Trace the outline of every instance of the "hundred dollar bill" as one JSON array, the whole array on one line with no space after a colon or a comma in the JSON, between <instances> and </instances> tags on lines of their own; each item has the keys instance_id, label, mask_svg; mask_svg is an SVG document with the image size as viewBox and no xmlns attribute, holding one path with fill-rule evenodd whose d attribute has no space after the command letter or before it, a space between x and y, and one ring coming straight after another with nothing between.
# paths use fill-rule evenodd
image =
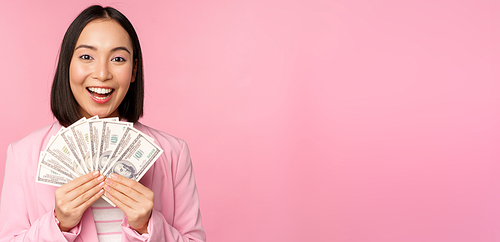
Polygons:
<instances>
[{"instance_id":1,"label":"hundred dollar bill","mask_svg":"<svg viewBox=\"0 0 500 242\"><path fill-rule=\"evenodd\" d=\"M124 131L127 127L131 127L134 123L124 122L119 122L103 120L102 123L102 127L100 144L98 154L99 155L98 162L98 171L104 171L108 161L109 157L112 153L115 148L123 135Z\"/></svg>"},{"instance_id":2,"label":"hundred dollar bill","mask_svg":"<svg viewBox=\"0 0 500 242\"><path fill-rule=\"evenodd\" d=\"M97 116L94 117L70 126L68 129L71 130L75 143L78 148L79 154L81 161L80 163L84 168L87 172L93 171L94 169L92 162L92 159L90 149L90 137L89 125L88 121L97 119Z\"/></svg>"},{"instance_id":3,"label":"hundred dollar bill","mask_svg":"<svg viewBox=\"0 0 500 242\"><path fill-rule=\"evenodd\" d=\"M93 121L89 121L88 126L89 124L89 131L91 143L91 149L90 147L91 156L93 160L92 162L93 164L94 170L98 170L98 169L99 147L101 138L100 134L102 133L102 121L100 120L91 120Z\"/></svg>"},{"instance_id":4,"label":"hundred dollar bill","mask_svg":"<svg viewBox=\"0 0 500 242\"><path fill-rule=\"evenodd\" d=\"M102 121L105 120L114 121L118 121L118 118L105 118L107 119L103 119L89 120L88 124L89 126L90 141L91 141L90 145L90 149L94 171L99 169L98 165L99 157L99 151L103 124Z\"/></svg>"},{"instance_id":5,"label":"hundred dollar bill","mask_svg":"<svg viewBox=\"0 0 500 242\"><path fill-rule=\"evenodd\" d=\"M68 131L62 127L61 131L53 137L45 150L45 152L51 155L62 165L68 169L73 171L80 176L86 173L77 161L77 160L73 154L77 152L72 152L68 145L60 134L62 132Z\"/></svg>"},{"instance_id":6,"label":"hundred dollar bill","mask_svg":"<svg viewBox=\"0 0 500 242\"><path fill-rule=\"evenodd\" d=\"M72 170L67 168L61 164L60 164L58 160L49 153L43 152L42 150L40 157L39 164L48 168L70 179L74 179L78 177L78 174Z\"/></svg>"},{"instance_id":7,"label":"hundred dollar bill","mask_svg":"<svg viewBox=\"0 0 500 242\"><path fill-rule=\"evenodd\" d=\"M139 131L132 127L127 127L124 132L121 139L120 140L116 147L111 154L108 159L108 163L107 164L113 163L116 158L117 158L118 154L121 154L124 149L139 135L140 131ZM107 167L104 167L105 171Z\"/></svg>"},{"instance_id":8,"label":"hundred dollar bill","mask_svg":"<svg viewBox=\"0 0 500 242\"><path fill-rule=\"evenodd\" d=\"M138 130L132 127L127 127L124 132L123 135L118 144L110 156L108 160L107 164L113 164L116 159L131 143L139 134L141 134L152 141L154 141L154 139L142 133ZM105 170L109 167L105 167L104 170Z\"/></svg>"},{"instance_id":9,"label":"hundred dollar bill","mask_svg":"<svg viewBox=\"0 0 500 242\"><path fill-rule=\"evenodd\" d=\"M69 150L72 154L74 158L79 165L85 173L88 173L89 171L84 163L83 159L79 150L78 150L76 138L75 138L71 128L79 124L74 124L69 127L64 130L64 131L60 132L59 136L63 139L67 146Z\"/></svg>"},{"instance_id":10,"label":"hundred dollar bill","mask_svg":"<svg viewBox=\"0 0 500 242\"><path fill-rule=\"evenodd\" d=\"M112 202L111 201L108 197L107 198L105 193L103 196L102 194L102 198L112 206L115 207L117 206ZM117 121L118 121L118 118L114 119L116 118L111 118L107 119L100 119L102 120ZM120 143L122 143L122 140L126 139L124 140L130 140L130 137L128 137L126 138L124 136L120 139ZM104 171L104 167L102 167L100 171ZM100 123L101 127L100 127L102 130L102 122ZM114 149L116 150L113 152L114 154L117 149ZM99 136L98 136L99 138L101 137ZM125 141L123 141L123 142L127 142ZM116 146L119 147L119 146L120 145ZM96 167L98 167L97 164ZM129 128L128 126L127 129ZM138 132L140 132L139 130ZM130 136L129 134L128 136Z\"/></svg>"},{"instance_id":11,"label":"hundred dollar bill","mask_svg":"<svg viewBox=\"0 0 500 242\"><path fill-rule=\"evenodd\" d=\"M36 181L37 182L44 184L55 186L59 187L67 183L73 179L68 178L63 175L60 174L55 171L40 164L39 163L37 172Z\"/></svg>"},{"instance_id":12,"label":"hundred dollar bill","mask_svg":"<svg viewBox=\"0 0 500 242\"><path fill-rule=\"evenodd\" d=\"M127 178L129 178L137 181L141 179L142 177L158 158L162 154L163 150L158 146L149 138L143 133L139 133L136 137L127 147L116 159L112 164L110 164L106 171L102 173L105 177L109 177L110 173L115 173Z\"/></svg>"}]
</instances>

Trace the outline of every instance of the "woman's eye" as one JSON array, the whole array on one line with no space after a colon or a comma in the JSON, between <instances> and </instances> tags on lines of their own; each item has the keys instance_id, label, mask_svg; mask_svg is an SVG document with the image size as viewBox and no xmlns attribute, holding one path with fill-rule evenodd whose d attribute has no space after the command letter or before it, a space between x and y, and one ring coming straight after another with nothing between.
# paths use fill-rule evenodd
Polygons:
<instances>
[{"instance_id":1,"label":"woman's eye","mask_svg":"<svg viewBox=\"0 0 500 242\"><path fill-rule=\"evenodd\" d=\"M111 60L113 61L118 62L123 62L126 60L122 57L115 57Z\"/></svg>"},{"instance_id":2,"label":"woman's eye","mask_svg":"<svg viewBox=\"0 0 500 242\"><path fill-rule=\"evenodd\" d=\"M82 55L78 58L85 60L90 60L93 58L89 55L85 54L83 55Z\"/></svg>"}]
</instances>

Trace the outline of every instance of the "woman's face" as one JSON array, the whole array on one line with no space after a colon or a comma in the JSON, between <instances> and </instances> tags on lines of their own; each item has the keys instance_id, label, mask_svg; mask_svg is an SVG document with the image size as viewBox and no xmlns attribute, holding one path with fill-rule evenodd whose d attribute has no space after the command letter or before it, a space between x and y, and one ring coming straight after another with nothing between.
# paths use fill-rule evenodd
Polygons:
<instances>
[{"instance_id":1,"label":"woman's face","mask_svg":"<svg viewBox=\"0 0 500 242\"><path fill-rule=\"evenodd\" d=\"M97 115L101 118L110 117L118 117L118 107L123 100L129 88L131 82L135 81L135 73L133 57L133 50L131 40L127 32L115 20L109 20L97 19L88 23L81 33L77 42L75 48L70 65L70 86L73 94L79 105L79 110L81 115L88 118Z\"/></svg>"}]
</instances>

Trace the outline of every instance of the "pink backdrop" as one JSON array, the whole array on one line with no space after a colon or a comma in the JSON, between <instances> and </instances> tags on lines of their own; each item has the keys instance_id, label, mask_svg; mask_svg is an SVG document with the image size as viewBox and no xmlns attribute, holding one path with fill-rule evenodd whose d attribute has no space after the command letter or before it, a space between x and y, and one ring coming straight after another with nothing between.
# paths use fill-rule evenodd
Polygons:
<instances>
[{"instance_id":1,"label":"pink backdrop","mask_svg":"<svg viewBox=\"0 0 500 242\"><path fill-rule=\"evenodd\" d=\"M263 0L251 1L110 1L98 2L116 7L128 16L137 29L144 51L146 84L146 112L142 122L186 140L190 146L200 195L203 220L209 240L214 242L307 241L391 242L444 241L466 242L500 241L500 127L499 36L500 6L498 1L456 0L396 1L392 0L304 1ZM95 1L3 1L0 5L0 65L2 85L0 154L1 182L8 144L53 121L49 106L49 92L59 46L65 30L77 14Z\"/></svg>"}]
</instances>

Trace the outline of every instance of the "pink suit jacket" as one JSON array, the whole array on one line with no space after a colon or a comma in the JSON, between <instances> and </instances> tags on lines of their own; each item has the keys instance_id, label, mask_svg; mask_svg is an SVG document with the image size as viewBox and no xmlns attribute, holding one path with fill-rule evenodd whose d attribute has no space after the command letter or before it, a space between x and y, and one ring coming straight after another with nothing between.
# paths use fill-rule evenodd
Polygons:
<instances>
[{"instance_id":1,"label":"pink suit jacket","mask_svg":"<svg viewBox=\"0 0 500 242\"><path fill-rule=\"evenodd\" d=\"M98 241L95 225L91 209L87 209L78 225L67 233L60 231L54 213L54 194L56 187L35 182L39 153L46 147L50 137L56 134L62 126L57 122L33 132L25 138L11 144L8 148L4 180L0 202L0 241ZM144 185L153 191L155 195L153 212L148 225L148 235L141 235L129 227L125 216L122 225L122 241L191 241L200 242L205 241L205 232L202 226L198 194L188 148L184 141L136 122L134 127L152 137L159 146L165 151L140 181Z\"/></svg>"}]
</instances>

